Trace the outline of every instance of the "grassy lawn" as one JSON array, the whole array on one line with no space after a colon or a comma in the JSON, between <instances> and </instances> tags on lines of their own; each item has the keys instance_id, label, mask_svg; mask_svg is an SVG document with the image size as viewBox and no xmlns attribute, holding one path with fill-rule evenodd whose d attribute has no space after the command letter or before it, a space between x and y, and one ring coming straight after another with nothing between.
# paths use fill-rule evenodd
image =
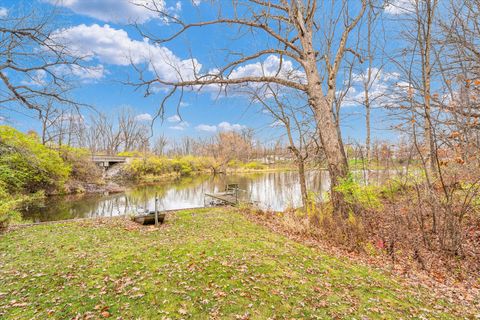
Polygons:
<instances>
[{"instance_id":1,"label":"grassy lawn","mask_svg":"<svg viewBox=\"0 0 480 320\"><path fill-rule=\"evenodd\" d=\"M137 227L128 222L117 220L106 222L81 222L44 225L19 229L0 236L0 319L90 318L94 319L106 317L126 319L304 319L398 319L404 318L433 319L474 317L440 301L436 301L421 290L403 286L386 274L327 256L316 250L294 242L247 221L242 215L223 209L184 211L170 217L164 226L158 230L146 227Z\"/></svg>"}]
</instances>

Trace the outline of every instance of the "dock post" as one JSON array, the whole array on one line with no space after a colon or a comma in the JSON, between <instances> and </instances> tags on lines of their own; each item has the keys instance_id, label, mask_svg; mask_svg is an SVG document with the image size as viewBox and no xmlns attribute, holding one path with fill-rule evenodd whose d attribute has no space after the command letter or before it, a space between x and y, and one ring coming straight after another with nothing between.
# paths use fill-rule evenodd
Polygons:
<instances>
[{"instance_id":1,"label":"dock post","mask_svg":"<svg viewBox=\"0 0 480 320\"><path fill-rule=\"evenodd\" d=\"M158 193L155 193L155 226L158 227L158 221L159 223L158 218Z\"/></svg>"}]
</instances>

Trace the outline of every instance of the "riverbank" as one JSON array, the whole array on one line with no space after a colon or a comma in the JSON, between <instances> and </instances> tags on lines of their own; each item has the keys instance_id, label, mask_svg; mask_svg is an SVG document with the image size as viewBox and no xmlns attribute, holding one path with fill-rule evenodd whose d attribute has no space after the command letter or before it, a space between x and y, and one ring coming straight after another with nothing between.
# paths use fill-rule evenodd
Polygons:
<instances>
[{"instance_id":1,"label":"riverbank","mask_svg":"<svg viewBox=\"0 0 480 320\"><path fill-rule=\"evenodd\" d=\"M115 179L132 184L147 184L172 181L184 178L189 178L201 176L235 175L238 174L258 174L274 172L283 172L296 171L296 168L292 165L287 166L283 164L281 165L262 165L254 168L242 167L228 167L223 171L215 172L208 168L189 172L188 174L183 174L180 172L171 172L159 174L144 174L134 177L126 175L125 177L110 177L110 180L116 181Z\"/></svg>"},{"instance_id":2,"label":"riverbank","mask_svg":"<svg viewBox=\"0 0 480 320\"><path fill-rule=\"evenodd\" d=\"M18 229L0 236L0 317L7 319L52 318L160 318L266 319L271 318L402 318L455 319L475 317L475 309L436 298L425 289L405 284L388 274L342 259L334 258L318 250L295 242L249 221L233 209L216 208L182 211L168 216L167 221L161 228L143 227L124 219L107 219L43 225Z\"/></svg>"}]
</instances>

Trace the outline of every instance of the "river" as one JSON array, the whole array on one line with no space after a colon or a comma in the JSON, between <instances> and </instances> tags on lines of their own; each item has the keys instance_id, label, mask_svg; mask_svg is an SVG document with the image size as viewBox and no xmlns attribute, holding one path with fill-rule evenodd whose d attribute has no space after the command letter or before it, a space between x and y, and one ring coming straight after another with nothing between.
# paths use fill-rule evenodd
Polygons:
<instances>
[{"instance_id":1,"label":"river","mask_svg":"<svg viewBox=\"0 0 480 320\"><path fill-rule=\"evenodd\" d=\"M44 202L26 208L22 213L24 219L33 222L51 221L82 218L105 217L136 214L145 210L154 210L155 204L155 197L157 193L159 200L159 208L163 210L192 208L204 206L204 193L223 191L226 184L235 183L244 191L239 192L241 200L254 203L264 210L280 211L290 207L297 207L301 205L300 187L298 181L298 173L292 172L272 172L249 174L237 174L213 176L201 176L181 178L177 180L150 185L133 186L123 193L56 196L47 198ZM306 174L308 189L313 191L320 202L323 194L328 191L330 184L328 173L324 171L311 171Z\"/></svg>"}]
</instances>

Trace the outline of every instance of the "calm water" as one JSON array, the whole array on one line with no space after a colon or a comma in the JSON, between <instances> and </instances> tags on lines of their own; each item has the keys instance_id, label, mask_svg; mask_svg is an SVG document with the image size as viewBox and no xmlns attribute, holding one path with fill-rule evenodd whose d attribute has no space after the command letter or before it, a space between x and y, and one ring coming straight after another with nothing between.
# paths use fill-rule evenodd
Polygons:
<instances>
[{"instance_id":1,"label":"calm water","mask_svg":"<svg viewBox=\"0 0 480 320\"><path fill-rule=\"evenodd\" d=\"M178 209L204 206L204 194L223 190L228 183L239 183L239 188L246 191L240 193L242 200L255 202L261 209L282 210L288 207L298 207L301 203L300 189L297 172L272 172L266 173L238 175L204 176L189 178L183 178L176 181L144 186L133 187L123 193L104 195L82 195L49 197L44 203L29 207L23 213L24 218L34 222L94 217L105 217L128 214L135 214L147 210L154 210L154 202L155 194L158 194L160 200L159 205L160 209ZM309 190L313 190L321 200L320 196L329 189L330 180L327 172L307 172L307 183Z\"/></svg>"}]
</instances>

